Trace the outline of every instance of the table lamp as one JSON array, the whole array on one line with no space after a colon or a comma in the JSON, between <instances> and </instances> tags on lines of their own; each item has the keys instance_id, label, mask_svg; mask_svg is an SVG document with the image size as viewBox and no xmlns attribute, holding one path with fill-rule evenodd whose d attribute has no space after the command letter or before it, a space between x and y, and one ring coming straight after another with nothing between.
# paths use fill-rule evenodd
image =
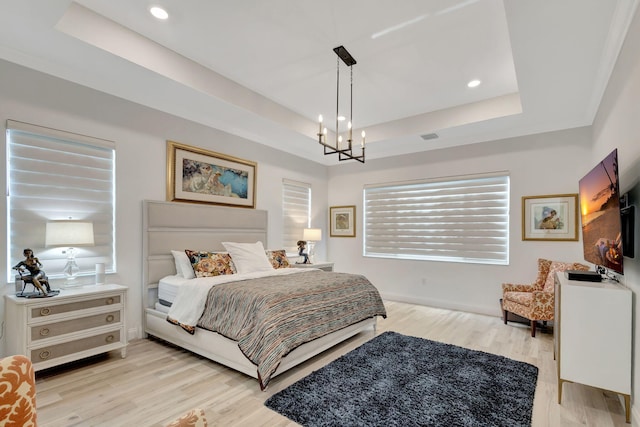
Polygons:
<instances>
[{"instance_id":1,"label":"table lamp","mask_svg":"<svg viewBox=\"0 0 640 427\"><path fill-rule=\"evenodd\" d=\"M75 258L75 247L82 246L93 246L94 242L93 223L80 221L68 220L46 222L46 229L45 245L48 247L67 247L67 262L63 270L63 272L67 278L67 285L73 283L79 271Z\"/></svg>"},{"instance_id":2,"label":"table lamp","mask_svg":"<svg viewBox=\"0 0 640 427\"><path fill-rule=\"evenodd\" d=\"M308 254L310 263L314 264L315 260L315 249L314 251L315 242L321 241L322 237L322 233L321 229L317 228L305 228L303 232L303 240L307 242L308 246Z\"/></svg>"}]
</instances>

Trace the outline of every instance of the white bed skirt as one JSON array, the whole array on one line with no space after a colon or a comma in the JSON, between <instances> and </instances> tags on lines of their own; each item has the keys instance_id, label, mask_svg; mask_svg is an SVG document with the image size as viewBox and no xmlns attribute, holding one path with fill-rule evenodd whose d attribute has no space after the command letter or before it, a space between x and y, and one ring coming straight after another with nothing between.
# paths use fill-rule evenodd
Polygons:
<instances>
[{"instance_id":1,"label":"white bed skirt","mask_svg":"<svg viewBox=\"0 0 640 427\"><path fill-rule=\"evenodd\" d=\"M167 314L151 308L147 308L145 313L146 321L145 333L181 347L257 379L257 368L240 350L236 341L227 338L217 333L198 328L194 335L190 335L179 327L169 323L166 319ZM369 318L300 346L283 358L278 368L271 377L272 378L288 370L343 341L363 331L370 330L375 334L376 318Z\"/></svg>"}]
</instances>

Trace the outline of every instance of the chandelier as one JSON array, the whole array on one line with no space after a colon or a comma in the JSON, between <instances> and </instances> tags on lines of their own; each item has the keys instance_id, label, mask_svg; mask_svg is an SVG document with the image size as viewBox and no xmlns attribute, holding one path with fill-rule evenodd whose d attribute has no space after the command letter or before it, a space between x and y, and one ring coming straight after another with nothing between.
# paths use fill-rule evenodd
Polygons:
<instances>
[{"instance_id":1,"label":"chandelier","mask_svg":"<svg viewBox=\"0 0 640 427\"><path fill-rule=\"evenodd\" d=\"M365 130L361 132L361 155L354 155L352 133L353 135L353 66L357 62L342 45L333 49L337 56L337 80L335 136L335 140L332 144L327 142L327 128L323 126L323 118L321 114L319 117L319 123L318 140L319 144L323 146L325 155L338 154L339 161L350 160L355 160L365 164ZM346 133L346 141L344 141L339 128L340 118L340 59L350 68L350 95L349 102L350 106L349 117Z\"/></svg>"}]
</instances>

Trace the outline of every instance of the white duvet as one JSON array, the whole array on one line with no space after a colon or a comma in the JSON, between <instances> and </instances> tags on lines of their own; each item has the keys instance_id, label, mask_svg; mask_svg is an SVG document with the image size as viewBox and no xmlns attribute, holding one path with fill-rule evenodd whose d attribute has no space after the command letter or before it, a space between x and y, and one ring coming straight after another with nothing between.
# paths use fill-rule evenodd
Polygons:
<instances>
[{"instance_id":1,"label":"white duvet","mask_svg":"<svg viewBox=\"0 0 640 427\"><path fill-rule=\"evenodd\" d=\"M205 307L208 292L211 287L220 284L270 276L285 275L301 273L310 269L285 268L268 271L262 271L258 272L189 279L179 286L176 298L169 310L168 317L175 320L180 323L186 325L195 326L202 315Z\"/></svg>"}]
</instances>

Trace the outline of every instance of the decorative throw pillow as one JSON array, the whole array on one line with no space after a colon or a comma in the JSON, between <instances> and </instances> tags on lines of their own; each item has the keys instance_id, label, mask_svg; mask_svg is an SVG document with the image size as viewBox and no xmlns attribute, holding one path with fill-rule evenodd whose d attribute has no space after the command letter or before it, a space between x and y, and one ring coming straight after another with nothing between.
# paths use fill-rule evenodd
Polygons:
<instances>
[{"instance_id":1,"label":"decorative throw pillow","mask_svg":"<svg viewBox=\"0 0 640 427\"><path fill-rule=\"evenodd\" d=\"M239 274L256 272L274 270L268 259L262 242L259 241L255 243L222 242L222 243L229 253Z\"/></svg>"},{"instance_id":2,"label":"decorative throw pillow","mask_svg":"<svg viewBox=\"0 0 640 427\"><path fill-rule=\"evenodd\" d=\"M200 251L184 250L189 259L196 277L209 277L233 274L232 261L230 256L228 253L218 252L220 253Z\"/></svg>"},{"instance_id":3,"label":"decorative throw pillow","mask_svg":"<svg viewBox=\"0 0 640 427\"><path fill-rule=\"evenodd\" d=\"M200 408L196 408L191 410L174 421L165 427L207 427L207 422L204 411Z\"/></svg>"},{"instance_id":4,"label":"decorative throw pillow","mask_svg":"<svg viewBox=\"0 0 640 427\"><path fill-rule=\"evenodd\" d=\"M188 256L184 251L171 250L172 256L173 254L177 275L182 277L186 279L190 279L195 278L195 274L192 266Z\"/></svg>"},{"instance_id":5,"label":"decorative throw pillow","mask_svg":"<svg viewBox=\"0 0 640 427\"><path fill-rule=\"evenodd\" d=\"M286 251L284 249L280 250L270 250L266 251L267 256L271 264L274 269L285 268L289 268L290 264L288 259L286 255Z\"/></svg>"},{"instance_id":6,"label":"decorative throw pillow","mask_svg":"<svg viewBox=\"0 0 640 427\"><path fill-rule=\"evenodd\" d=\"M22 355L13 355L0 358L0 400L1 404L0 408L0 425L5 426L36 426L37 417L36 408L36 388L33 365L29 359Z\"/></svg>"}]
</instances>

